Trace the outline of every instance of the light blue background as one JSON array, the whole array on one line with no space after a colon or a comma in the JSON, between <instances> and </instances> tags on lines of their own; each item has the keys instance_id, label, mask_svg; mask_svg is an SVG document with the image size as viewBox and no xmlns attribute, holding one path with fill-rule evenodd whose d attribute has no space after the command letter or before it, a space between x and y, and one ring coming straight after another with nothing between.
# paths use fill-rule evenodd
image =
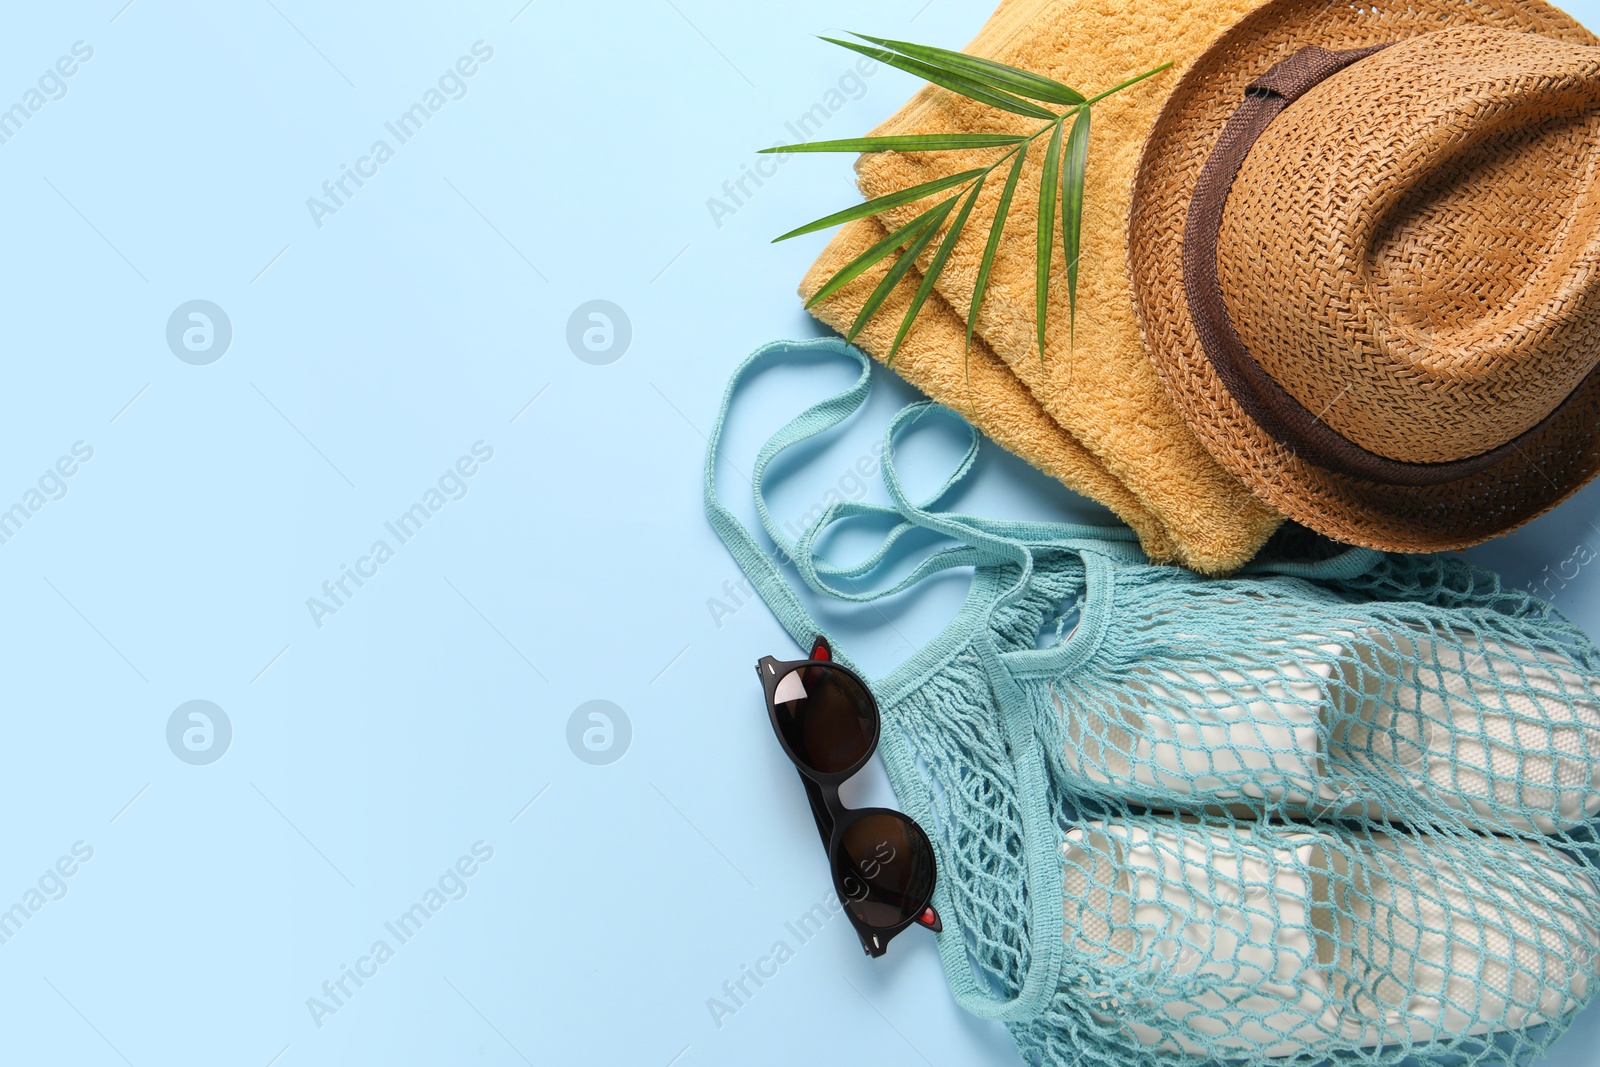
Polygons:
<instances>
[{"instance_id":1,"label":"light blue background","mask_svg":"<svg viewBox=\"0 0 1600 1067\"><path fill-rule=\"evenodd\" d=\"M813 35L842 27L961 46L989 14L981 0L773 5L681 0L579 5L513 0L432 6L253 0L228 5L111 1L9 6L0 45L0 107L20 98L78 40L94 55L0 150L6 232L0 289L8 348L0 420L0 508L19 500L79 440L94 454L0 549L4 747L0 908L20 899L78 841L94 854L0 951L0 1062L97 1064L596 1063L1016 1063L1007 1035L953 1008L928 935L914 930L869 962L842 919L800 946L784 928L829 888L801 791L768 732L750 664L794 648L759 602L713 617L737 571L700 513L701 455L724 381L742 355L773 337L815 335L792 290L826 235L773 247L772 235L854 200L846 158L795 158L720 221L706 205L854 67ZM1600 494L1592 489L1519 535L1473 553L1519 585L1543 582L1591 633L1600 629L1592 568ZM320 1028L306 1005L398 917L480 840L494 858ZM477 441L494 456L320 628L306 602L356 560ZM749 514L744 471L764 431L848 378L845 368L783 367L758 380L731 434L722 484ZM954 576L884 610L834 618L858 659L881 673L938 630L963 591ZM991 446L960 506L997 515L1104 517ZM779 517L799 517L847 472L910 391L890 376L865 414L776 492ZM167 717L191 699L215 701L232 721L232 745L217 763L191 767L167 748ZM166 347L167 316L191 298L225 308L234 340L219 362L190 366ZM614 701L632 722L631 748L610 766L582 763L566 744L568 716L593 699ZM590 366L568 350L567 317L591 298L624 308L634 339L619 362ZM850 83L825 136L863 133L916 88L909 76L882 70ZM494 54L407 145L384 129L479 40ZM383 136L397 153L319 228L305 202ZM705 1002L782 938L796 956L719 1028ZM1600 1053L1600 1012L1591 1011L1551 1054L1552 1063L1594 1063ZM917 482L956 454L953 437L921 431L907 461ZM886 798L882 776L865 775L854 799Z\"/></svg>"}]
</instances>

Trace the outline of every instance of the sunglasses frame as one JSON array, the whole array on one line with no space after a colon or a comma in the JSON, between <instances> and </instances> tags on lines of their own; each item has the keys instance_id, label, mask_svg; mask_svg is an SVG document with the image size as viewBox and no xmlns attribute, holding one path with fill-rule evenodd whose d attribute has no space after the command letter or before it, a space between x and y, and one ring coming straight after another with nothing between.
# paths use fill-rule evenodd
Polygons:
<instances>
[{"instance_id":1,"label":"sunglasses frame","mask_svg":"<svg viewBox=\"0 0 1600 1067\"><path fill-rule=\"evenodd\" d=\"M880 807L848 808L840 800L839 787L865 767L877 751L882 721L881 713L869 686L856 672L834 660L825 637L817 637L810 659L780 661L771 656L764 657L755 665L763 687L769 719L781 747L802 781L829 863L829 869L842 909L854 928L867 955L875 958L886 954L888 942L912 925L921 925L941 934L943 926L931 901L937 878L936 854L925 830L905 812ZM888 927L876 927L861 920L850 907L851 898L839 874L840 864L836 859L846 828L869 815L886 815L898 819L913 831L935 872L926 897L912 916ZM824 666L843 673L858 683L867 700L873 718L873 735L862 757L854 765L837 772L823 773L805 765L790 747L778 717L776 694L779 683L791 673L809 666Z\"/></svg>"}]
</instances>

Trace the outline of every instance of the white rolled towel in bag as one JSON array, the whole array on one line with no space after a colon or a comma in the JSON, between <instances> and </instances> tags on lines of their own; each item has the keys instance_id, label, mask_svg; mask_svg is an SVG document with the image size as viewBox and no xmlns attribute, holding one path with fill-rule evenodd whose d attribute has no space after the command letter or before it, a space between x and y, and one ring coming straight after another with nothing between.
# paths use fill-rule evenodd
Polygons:
<instances>
[{"instance_id":1,"label":"white rolled towel in bag","mask_svg":"<svg viewBox=\"0 0 1600 1067\"><path fill-rule=\"evenodd\" d=\"M1450 641L1438 642L1413 629L1367 630L1366 640L1352 644L1353 658L1339 661L1342 712L1330 743L1337 756L1372 773L1395 777L1394 768L1404 767L1403 778L1456 810L1468 810L1516 829L1531 828L1544 833L1570 828L1600 813L1600 678L1580 672L1567 656L1452 631Z\"/></svg>"},{"instance_id":2,"label":"white rolled towel in bag","mask_svg":"<svg viewBox=\"0 0 1600 1067\"><path fill-rule=\"evenodd\" d=\"M1378 813L1360 779L1380 777L1424 793L1429 801L1482 816L1496 829L1554 832L1600 814L1600 678L1585 674L1562 654L1450 630L1439 640L1416 628L1370 626L1337 634L1264 639L1265 648L1282 652L1268 663L1221 654L1166 658L1161 665L1138 665L1116 692L1087 692L1050 687L1067 735L1066 767L1093 783L1137 785L1179 796L1201 794L1218 801L1285 803L1321 813Z\"/></svg>"},{"instance_id":3,"label":"white rolled towel in bag","mask_svg":"<svg viewBox=\"0 0 1600 1067\"><path fill-rule=\"evenodd\" d=\"M1406 838L1336 829L1282 828L1263 833L1244 828L1148 819L1088 823L1071 830L1063 847L1066 979L1083 987L1083 998L1103 1024L1123 1026L1140 1044L1193 1055L1283 1057L1344 1047L1416 1042L1532 1026L1578 1007L1586 1000L1600 962L1600 896L1584 867L1562 854L1527 839Z\"/></svg>"}]
</instances>

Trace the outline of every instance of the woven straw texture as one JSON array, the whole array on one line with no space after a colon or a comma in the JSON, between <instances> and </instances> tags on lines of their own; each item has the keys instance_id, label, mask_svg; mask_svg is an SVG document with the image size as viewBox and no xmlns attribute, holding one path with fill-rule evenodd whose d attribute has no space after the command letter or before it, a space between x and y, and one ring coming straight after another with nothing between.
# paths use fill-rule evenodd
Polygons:
<instances>
[{"instance_id":1,"label":"woven straw texture","mask_svg":"<svg viewBox=\"0 0 1600 1067\"><path fill-rule=\"evenodd\" d=\"M923 365L949 368L938 380L912 381L934 398L962 412L1013 452L1110 508L1137 530L1149 555L1211 573L1234 571L1253 555L1282 520L1209 456L1168 398L1140 342L1124 260L1129 195L1143 140L1178 72L1173 69L1097 104L1087 171L1075 338L1070 338L1066 267L1056 249L1044 360L1038 351L1033 308L1038 179L1044 154L1042 141L1029 154L974 332L1010 374L963 379L964 320L1004 176L989 181L934 290L943 300L921 312L931 324L916 359ZM1010 0L999 8L967 50L1058 78L1087 92L1101 90L1166 60L1181 69L1259 0ZM968 131L1032 132L1037 122L974 103L937 87L925 86L874 134ZM857 166L860 188L869 198L992 161L993 151L864 155ZM800 285L807 297L857 252L920 209L915 206L844 227ZM1106 478L1081 464L1066 471L1045 453L1060 448L1054 437L1002 436L1004 422L1019 423L1037 409L1061 426L1123 491L1107 492ZM813 310L821 320L844 331L887 268L885 263ZM858 339L871 354L883 359L899 317L883 311L889 327ZM921 279L913 275L901 283L902 302Z\"/></svg>"},{"instance_id":2,"label":"woven straw texture","mask_svg":"<svg viewBox=\"0 0 1600 1067\"><path fill-rule=\"evenodd\" d=\"M1600 470L1600 377L1585 379L1600 348L1596 263L1600 261L1600 190L1592 173L1600 154L1600 56L1593 37L1568 16L1542 3L1381 0L1358 7L1277 0L1241 19L1185 72L1154 125L1136 177L1128 249L1137 313L1153 360L1170 394L1209 451L1264 499L1293 519L1341 541L1389 550L1420 551L1463 547L1514 528L1559 503ZM1233 184L1218 239L1218 276L1228 313L1246 349L1303 407L1356 444L1403 463L1441 462L1473 456L1539 427L1508 456L1479 475L1427 488L1385 485L1323 470L1269 436L1230 395L1199 343L1184 295L1181 240L1192 193L1207 157L1251 81L1305 45L1341 50L1399 42L1330 77L1293 104L1262 134Z\"/></svg>"}]
</instances>

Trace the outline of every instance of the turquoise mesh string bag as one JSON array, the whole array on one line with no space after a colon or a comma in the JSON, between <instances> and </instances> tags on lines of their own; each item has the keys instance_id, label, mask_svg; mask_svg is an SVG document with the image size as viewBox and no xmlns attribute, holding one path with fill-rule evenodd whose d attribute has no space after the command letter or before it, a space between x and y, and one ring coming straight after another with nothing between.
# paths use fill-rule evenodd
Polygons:
<instances>
[{"instance_id":1,"label":"turquoise mesh string bag","mask_svg":"<svg viewBox=\"0 0 1600 1067\"><path fill-rule=\"evenodd\" d=\"M873 686L883 714L881 753L902 806L928 830L938 854L939 951L954 996L967 1011L1006 1023L1027 1062L1068 1065L1337 1062L1527 1063L1559 1035L1600 984L1600 884L1593 821L1600 812L1600 649L1550 607L1453 558L1348 550L1308 536L1282 536L1239 577L1212 580L1146 561L1127 529L1000 521L933 510L946 491L971 469L978 437L942 489L919 503L907 498L892 460L895 436L919 419L953 415L929 404L912 405L890 423L882 473L893 505L834 504L794 543L765 507L763 477L778 453L849 418L870 390L870 364L859 352L832 340L767 346L735 372L707 455L707 516L780 621L801 645L820 632L775 559L818 595L858 604L899 593L940 570L970 567L971 585L962 609L938 637ZM757 512L776 550L769 556L716 497L715 467L722 422L745 372L770 358L853 358L862 368L856 384L783 425L757 456L753 478ZM882 546L856 565L838 566L817 555L817 542L834 523L861 515L893 522ZM893 584L861 591L917 529L949 539Z\"/></svg>"}]
</instances>

